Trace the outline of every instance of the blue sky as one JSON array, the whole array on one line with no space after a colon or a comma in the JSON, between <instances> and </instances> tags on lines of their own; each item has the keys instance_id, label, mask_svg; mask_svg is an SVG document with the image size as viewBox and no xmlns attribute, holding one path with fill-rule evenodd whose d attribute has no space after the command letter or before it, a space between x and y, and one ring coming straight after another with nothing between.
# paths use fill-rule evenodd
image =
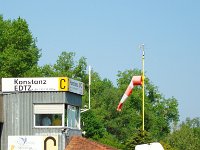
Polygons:
<instances>
[{"instance_id":1,"label":"blue sky","mask_svg":"<svg viewBox=\"0 0 200 150\"><path fill-rule=\"evenodd\" d=\"M0 0L0 13L6 19L15 19L20 17L26 20L33 35L38 40L37 45L41 50L42 56L39 62L40 65L49 64L54 64L61 52L66 51L75 52L77 60L82 56L86 57L89 65L104 78L108 78L116 85L116 76L118 71L124 71L128 69L141 68L141 52L138 45L145 43L145 68L146 74L150 79L154 85L158 86L160 92L167 98L174 96L178 101L179 105L180 119L184 121L186 117L200 117L200 101L199 97L200 91L199 87L200 83L199 79L200 75L200 44L200 0L169 0L165 1L161 0L136 0L79 0L41 1L37 0L33 1L21 0L16 1L6 0Z\"/></svg>"}]
</instances>

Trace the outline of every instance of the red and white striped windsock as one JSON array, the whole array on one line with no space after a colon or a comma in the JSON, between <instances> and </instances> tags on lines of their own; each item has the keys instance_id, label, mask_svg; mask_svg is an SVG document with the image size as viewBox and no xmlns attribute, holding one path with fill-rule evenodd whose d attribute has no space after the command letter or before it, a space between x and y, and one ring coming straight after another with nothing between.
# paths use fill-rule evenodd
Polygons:
<instances>
[{"instance_id":1,"label":"red and white striped windsock","mask_svg":"<svg viewBox=\"0 0 200 150\"><path fill-rule=\"evenodd\" d=\"M117 109L117 111L121 111L122 107L122 106L125 101L131 94L134 86L138 85L142 85L142 76L133 76L131 81L126 90L119 103Z\"/></svg>"}]
</instances>

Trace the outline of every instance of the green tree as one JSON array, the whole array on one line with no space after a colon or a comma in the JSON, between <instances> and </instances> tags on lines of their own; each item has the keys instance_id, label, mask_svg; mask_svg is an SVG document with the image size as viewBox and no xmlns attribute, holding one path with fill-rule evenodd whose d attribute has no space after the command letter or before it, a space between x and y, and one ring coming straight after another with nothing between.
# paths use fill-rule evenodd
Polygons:
<instances>
[{"instance_id":1,"label":"green tree","mask_svg":"<svg viewBox=\"0 0 200 150\"><path fill-rule=\"evenodd\" d=\"M100 119L96 116L95 115L92 110L90 110L88 111L83 113L82 116L82 130L86 132L85 137L95 139L93 140L97 140L103 137L105 133L105 129L103 125L103 124Z\"/></svg>"},{"instance_id":2,"label":"green tree","mask_svg":"<svg viewBox=\"0 0 200 150\"><path fill-rule=\"evenodd\" d=\"M47 65L42 66L38 66L36 65L31 68L31 69L26 72L24 76L29 77L55 77L56 75L56 73L53 66L51 65L45 64Z\"/></svg>"},{"instance_id":3,"label":"green tree","mask_svg":"<svg viewBox=\"0 0 200 150\"><path fill-rule=\"evenodd\" d=\"M195 118L193 119L187 118L186 121L181 124L178 129L174 130L165 140L170 145L178 150L183 150L181 149L190 150L199 150L200 146L200 118Z\"/></svg>"},{"instance_id":4,"label":"green tree","mask_svg":"<svg viewBox=\"0 0 200 150\"><path fill-rule=\"evenodd\" d=\"M33 37L28 27L28 25L24 19L19 18L15 20L3 20L3 16L0 16L0 76L3 77L20 77L24 76L24 74L34 66L38 64L37 63L40 57L39 50L36 45L36 41Z\"/></svg>"},{"instance_id":5,"label":"green tree","mask_svg":"<svg viewBox=\"0 0 200 150\"><path fill-rule=\"evenodd\" d=\"M58 58L55 64L51 65L47 64L43 66L39 66L37 65L33 66L30 70L26 72L25 76L34 77L34 76L49 77L65 76L71 78L87 83L88 81L88 76L86 73L87 65L86 58L82 57L77 61L75 59L75 53L73 52L62 52L58 57Z\"/></svg>"},{"instance_id":6,"label":"green tree","mask_svg":"<svg viewBox=\"0 0 200 150\"><path fill-rule=\"evenodd\" d=\"M113 116L117 116L116 108L115 106L117 105L118 101L118 97L116 92L116 88L113 85L111 81L105 78L106 79L101 79L101 78L98 73L94 72L92 69L91 74L92 78L91 91L91 109L96 118L97 118L104 128L103 135L95 136L98 137L102 137L96 140L104 144L105 144L121 149L123 146L120 142L116 136L116 135L117 133L114 131L115 128L117 131L118 126L116 121L115 121ZM84 96L83 97L83 106L88 104L88 91L87 81L86 83L86 91ZM82 117L82 121L84 121L86 117ZM85 116L85 113L81 114L81 115ZM89 125L93 126L93 123ZM94 136L90 138L94 139ZM113 129L113 132L109 132L112 130Z\"/></svg>"},{"instance_id":7,"label":"green tree","mask_svg":"<svg viewBox=\"0 0 200 150\"><path fill-rule=\"evenodd\" d=\"M63 76L72 77L73 75L74 63L74 59L75 53L71 52L62 52L60 56L58 58L55 65L53 66L58 77L59 76Z\"/></svg>"},{"instance_id":8,"label":"green tree","mask_svg":"<svg viewBox=\"0 0 200 150\"><path fill-rule=\"evenodd\" d=\"M150 134L150 133L145 130L146 131L143 131L140 129L135 132L134 133L129 139L130 140L127 140L126 144L126 148L124 149L130 150L134 150L136 146L136 145L145 144L153 142L153 140Z\"/></svg>"},{"instance_id":9,"label":"green tree","mask_svg":"<svg viewBox=\"0 0 200 150\"><path fill-rule=\"evenodd\" d=\"M86 75L87 64L86 59L85 57L81 57L78 61L78 63L75 59L75 53L73 52L67 52L65 51L61 53L61 54L58 58L56 62L57 63L52 66L54 67L50 69L54 70L50 72L54 72L54 76L66 76L71 78L76 79L85 83L88 81L87 74Z\"/></svg>"}]
</instances>

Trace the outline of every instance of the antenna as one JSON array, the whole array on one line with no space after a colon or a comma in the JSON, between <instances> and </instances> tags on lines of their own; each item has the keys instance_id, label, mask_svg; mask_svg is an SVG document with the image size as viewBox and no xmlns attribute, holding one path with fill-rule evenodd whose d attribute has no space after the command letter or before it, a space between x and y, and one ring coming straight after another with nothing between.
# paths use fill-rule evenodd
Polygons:
<instances>
[{"instance_id":1,"label":"antenna","mask_svg":"<svg viewBox=\"0 0 200 150\"><path fill-rule=\"evenodd\" d=\"M91 108L90 105L90 97L91 99L90 95L91 91L90 93L91 80L91 66L89 66L89 110Z\"/></svg>"},{"instance_id":2,"label":"antenna","mask_svg":"<svg viewBox=\"0 0 200 150\"><path fill-rule=\"evenodd\" d=\"M91 91L90 89L91 83L91 67L90 65L88 71L89 69L89 74L88 72L89 76L89 81L88 86L89 92L88 90L89 97L89 101L88 99L89 103L88 105L89 105L87 110L87 105L84 106L84 109L81 109L81 113L85 112L91 109L90 101L91 97L90 95Z\"/></svg>"}]
</instances>

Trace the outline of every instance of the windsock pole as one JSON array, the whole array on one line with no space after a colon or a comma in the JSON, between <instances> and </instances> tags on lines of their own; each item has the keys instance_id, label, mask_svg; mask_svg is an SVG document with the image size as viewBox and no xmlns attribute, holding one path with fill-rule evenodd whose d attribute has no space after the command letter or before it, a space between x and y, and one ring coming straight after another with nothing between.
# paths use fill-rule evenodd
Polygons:
<instances>
[{"instance_id":1,"label":"windsock pole","mask_svg":"<svg viewBox=\"0 0 200 150\"><path fill-rule=\"evenodd\" d=\"M145 95L144 90L144 82L145 78L144 71L144 44L141 45L142 53L142 130L144 133L144 93Z\"/></svg>"}]
</instances>

